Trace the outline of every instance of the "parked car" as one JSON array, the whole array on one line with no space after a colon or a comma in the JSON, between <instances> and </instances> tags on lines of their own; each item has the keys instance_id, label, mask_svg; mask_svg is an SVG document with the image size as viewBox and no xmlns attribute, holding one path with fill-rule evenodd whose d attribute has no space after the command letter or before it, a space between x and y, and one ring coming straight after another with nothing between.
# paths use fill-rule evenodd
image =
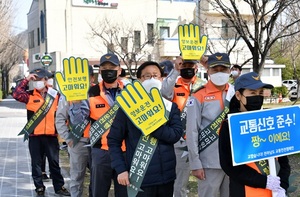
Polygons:
<instances>
[{"instance_id":1,"label":"parked car","mask_svg":"<svg viewBox=\"0 0 300 197\"><path fill-rule=\"evenodd\" d=\"M283 80L282 83L282 85L286 86L288 90L289 91L293 89L297 89L297 80Z\"/></svg>"},{"instance_id":2,"label":"parked car","mask_svg":"<svg viewBox=\"0 0 300 197\"><path fill-rule=\"evenodd\" d=\"M300 88L299 88L297 93L297 85L296 88L291 89L289 93L289 98L292 102L293 101L299 98L300 96Z\"/></svg>"}]
</instances>

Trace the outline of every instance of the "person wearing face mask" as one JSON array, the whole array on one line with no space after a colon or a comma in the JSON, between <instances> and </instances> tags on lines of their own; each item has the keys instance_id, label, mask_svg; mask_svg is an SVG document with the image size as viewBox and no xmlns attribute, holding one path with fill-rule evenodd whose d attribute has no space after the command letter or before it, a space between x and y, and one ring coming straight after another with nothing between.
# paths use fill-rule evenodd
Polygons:
<instances>
[{"instance_id":1,"label":"person wearing face mask","mask_svg":"<svg viewBox=\"0 0 300 197\"><path fill-rule=\"evenodd\" d=\"M145 174L141 186L142 191L138 192L137 197L147 197L151 196L160 197L173 197L173 186L176 175L175 171L176 161L174 150L174 144L179 140L182 135L182 125L180 121L180 112L176 104L163 99L165 103L166 109L170 112L169 115L168 121L152 133L151 136L155 137L158 141L157 146L154 152L151 160ZM130 168L140 137L143 135L142 133L120 108L117 113L108 135L108 141L110 156L112 161L111 165L116 171L118 175L118 182L125 186L130 186L129 178ZM151 88L155 87L160 89L162 80L163 72L158 63L150 61L147 61L140 65L137 71L137 78L149 94ZM125 140L126 146L126 157L123 156L121 146L123 140Z\"/></svg>"},{"instance_id":2,"label":"person wearing face mask","mask_svg":"<svg viewBox=\"0 0 300 197\"><path fill-rule=\"evenodd\" d=\"M229 84L230 82L233 86L237 78L241 75L242 69L243 68L239 65L235 64L231 67L231 70L230 68L231 73L229 81Z\"/></svg>"},{"instance_id":3,"label":"person wearing face mask","mask_svg":"<svg viewBox=\"0 0 300 197\"><path fill-rule=\"evenodd\" d=\"M198 180L198 196L204 196L217 197L219 192L219 197L229 197L229 179L228 177L221 168L219 161L218 140L218 132L222 121L225 117L228 111L229 102L234 93L233 86L228 83L230 72L230 63L229 56L225 53L216 53L209 56L207 62L207 73L210 78L206 84L194 92L192 94L187 103L187 116L186 127L187 143L189 154L189 162L192 173Z\"/></svg>"},{"instance_id":4,"label":"person wearing face mask","mask_svg":"<svg viewBox=\"0 0 300 197\"><path fill-rule=\"evenodd\" d=\"M46 114L38 115L41 117L41 121L36 123L37 125L29 136L28 142L31 159L32 175L33 181L36 188L35 190L38 196L43 197L45 192L45 187L42 180L42 172L41 167L44 154L47 156L48 161L54 189L55 193L65 196L70 196L70 194L64 186L64 180L61 174L61 170L59 164L59 151L58 147L59 145L57 137L57 132L54 125L56 111L58 102L59 93L54 99L53 97L53 102L50 107ZM27 114L27 118L29 122L32 116L36 114L40 107L44 104L48 89L46 83L51 73L46 70L42 68L38 68L31 71L29 75L24 79L21 82L17 87L15 92L13 94L13 98L21 102L26 104ZM26 91L28 85L31 80L34 90Z\"/></svg>"},{"instance_id":5,"label":"person wearing face mask","mask_svg":"<svg viewBox=\"0 0 300 197\"><path fill-rule=\"evenodd\" d=\"M83 194L84 181L86 173L86 169L91 165L90 147L86 146L89 144L89 131L90 125L89 123L82 132L80 140L74 146L73 139L69 137L71 125L76 125L84 121L85 118L89 116L89 108L87 100L77 101L68 102L64 96L62 95L59 100L58 107L56 115L55 125L60 136L66 142L69 155L70 159L70 192L72 197L81 197ZM94 75L93 66L89 64L90 87L94 86ZM92 185L90 181L89 190L89 196L92 197ZM92 173L90 167L90 179L91 181Z\"/></svg>"},{"instance_id":6,"label":"person wearing face mask","mask_svg":"<svg viewBox=\"0 0 300 197\"><path fill-rule=\"evenodd\" d=\"M115 54L109 53L104 55L100 58L99 73L102 77L102 81L95 85L90 88L88 94L89 94L88 105L90 111L89 118L92 124L104 115L110 108L114 106L116 97L121 91L124 87L123 81L118 80L118 76L121 74L121 70L120 63L118 58ZM91 150L92 166L91 164L92 174L92 196L101 197L106 197L108 196L112 180L114 181L114 186L115 196L122 197L127 197L126 187L118 183L117 179L117 175L115 171L111 168L111 160L108 151L107 136L110 131L106 131L92 147ZM121 146L124 153L125 151L125 146ZM77 114L73 114L74 116Z\"/></svg>"},{"instance_id":7,"label":"person wearing face mask","mask_svg":"<svg viewBox=\"0 0 300 197\"><path fill-rule=\"evenodd\" d=\"M267 163L267 160L259 161L241 165L233 166L230 141L228 120L227 119L223 121L220 131L219 142L219 149L220 163L222 168L229 177L230 179L230 197L272 197L272 191L277 192L277 197L286 197L285 193L289 186L289 182L290 168L289 161L287 156L278 157L277 161L278 161L280 167L277 176L269 175L269 171ZM239 77L235 83L235 93L230 102L229 113L240 113L257 110L261 110L263 103L263 96L264 88L273 89L273 85L262 83L258 74L254 72L250 72Z\"/></svg>"},{"instance_id":8,"label":"person wearing face mask","mask_svg":"<svg viewBox=\"0 0 300 197\"><path fill-rule=\"evenodd\" d=\"M43 180L45 182L51 181L50 180L46 172L46 154L44 154L41 167ZM47 87L49 87L53 88L54 80L53 81L54 74L52 74L49 70L48 73L49 71L48 78L46 84ZM59 139L59 136L58 137ZM51 178L51 175L50 176Z\"/></svg>"},{"instance_id":9,"label":"person wearing face mask","mask_svg":"<svg viewBox=\"0 0 300 197\"><path fill-rule=\"evenodd\" d=\"M48 78L46 84L47 87L49 87L53 88L54 84L54 79L53 78L54 76L51 72L51 77Z\"/></svg>"},{"instance_id":10,"label":"person wearing face mask","mask_svg":"<svg viewBox=\"0 0 300 197\"><path fill-rule=\"evenodd\" d=\"M163 81L161 90L163 97L176 103L181 112L181 120L184 128L185 128L186 118L186 108L185 108L188 97L192 94L192 89L196 89L200 87L207 83L196 76L198 65L197 67L198 61L192 60L183 60L181 56L178 56L175 61L175 67ZM188 155L186 141L186 135L184 130L182 138L174 145L175 149L177 165L176 166L176 179L174 185L174 197L183 197L187 196L187 187L189 179L190 172L189 167Z\"/></svg>"}]
</instances>

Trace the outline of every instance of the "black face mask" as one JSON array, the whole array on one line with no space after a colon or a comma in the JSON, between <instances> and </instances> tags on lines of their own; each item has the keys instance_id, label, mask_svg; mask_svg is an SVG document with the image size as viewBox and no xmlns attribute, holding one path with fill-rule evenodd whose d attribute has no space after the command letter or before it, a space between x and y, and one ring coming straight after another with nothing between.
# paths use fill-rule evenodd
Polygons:
<instances>
[{"instance_id":1,"label":"black face mask","mask_svg":"<svg viewBox=\"0 0 300 197\"><path fill-rule=\"evenodd\" d=\"M104 82L108 83L112 83L116 81L117 77L117 70L101 70L101 75L103 79Z\"/></svg>"},{"instance_id":2,"label":"black face mask","mask_svg":"<svg viewBox=\"0 0 300 197\"><path fill-rule=\"evenodd\" d=\"M194 77L195 75L195 68L184 68L180 70L180 76L185 79L190 79Z\"/></svg>"},{"instance_id":3,"label":"black face mask","mask_svg":"<svg viewBox=\"0 0 300 197\"><path fill-rule=\"evenodd\" d=\"M244 96L246 99L246 105L245 105L242 103L247 110L248 111L260 110L263 104L263 101L264 97L260 95L256 95L258 96L250 96L246 97Z\"/></svg>"}]
</instances>

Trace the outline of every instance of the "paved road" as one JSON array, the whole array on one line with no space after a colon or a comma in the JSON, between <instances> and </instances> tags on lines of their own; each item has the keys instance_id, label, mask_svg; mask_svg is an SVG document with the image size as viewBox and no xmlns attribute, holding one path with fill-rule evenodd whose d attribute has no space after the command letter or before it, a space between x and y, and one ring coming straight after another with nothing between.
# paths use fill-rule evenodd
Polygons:
<instances>
[{"instance_id":1,"label":"paved road","mask_svg":"<svg viewBox=\"0 0 300 197\"><path fill-rule=\"evenodd\" d=\"M30 197L35 196L34 185L31 176L31 168L30 157L28 147L28 142L23 142L23 136L17 136L26 123L26 112L25 105L10 98L0 101L0 197ZM45 182L46 190L45 196L56 196L54 192L53 187L51 182ZM66 186L68 188L69 177L67 172L62 168L62 173L65 178Z\"/></svg>"}]
</instances>

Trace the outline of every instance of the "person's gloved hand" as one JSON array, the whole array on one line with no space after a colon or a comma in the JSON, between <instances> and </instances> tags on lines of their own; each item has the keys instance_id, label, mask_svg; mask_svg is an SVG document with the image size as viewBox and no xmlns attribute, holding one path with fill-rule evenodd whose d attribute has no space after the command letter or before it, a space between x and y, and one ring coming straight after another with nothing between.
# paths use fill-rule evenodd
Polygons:
<instances>
[{"instance_id":1,"label":"person's gloved hand","mask_svg":"<svg viewBox=\"0 0 300 197\"><path fill-rule=\"evenodd\" d=\"M277 189L277 196L275 197L286 197L286 193L285 188L284 190L281 186L278 191Z\"/></svg>"},{"instance_id":2,"label":"person's gloved hand","mask_svg":"<svg viewBox=\"0 0 300 197\"><path fill-rule=\"evenodd\" d=\"M277 176L269 175L267 176L267 180L266 189L268 189L274 191L279 191L281 187L280 186L280 178Z\"/></svg>"}]
</instances>

